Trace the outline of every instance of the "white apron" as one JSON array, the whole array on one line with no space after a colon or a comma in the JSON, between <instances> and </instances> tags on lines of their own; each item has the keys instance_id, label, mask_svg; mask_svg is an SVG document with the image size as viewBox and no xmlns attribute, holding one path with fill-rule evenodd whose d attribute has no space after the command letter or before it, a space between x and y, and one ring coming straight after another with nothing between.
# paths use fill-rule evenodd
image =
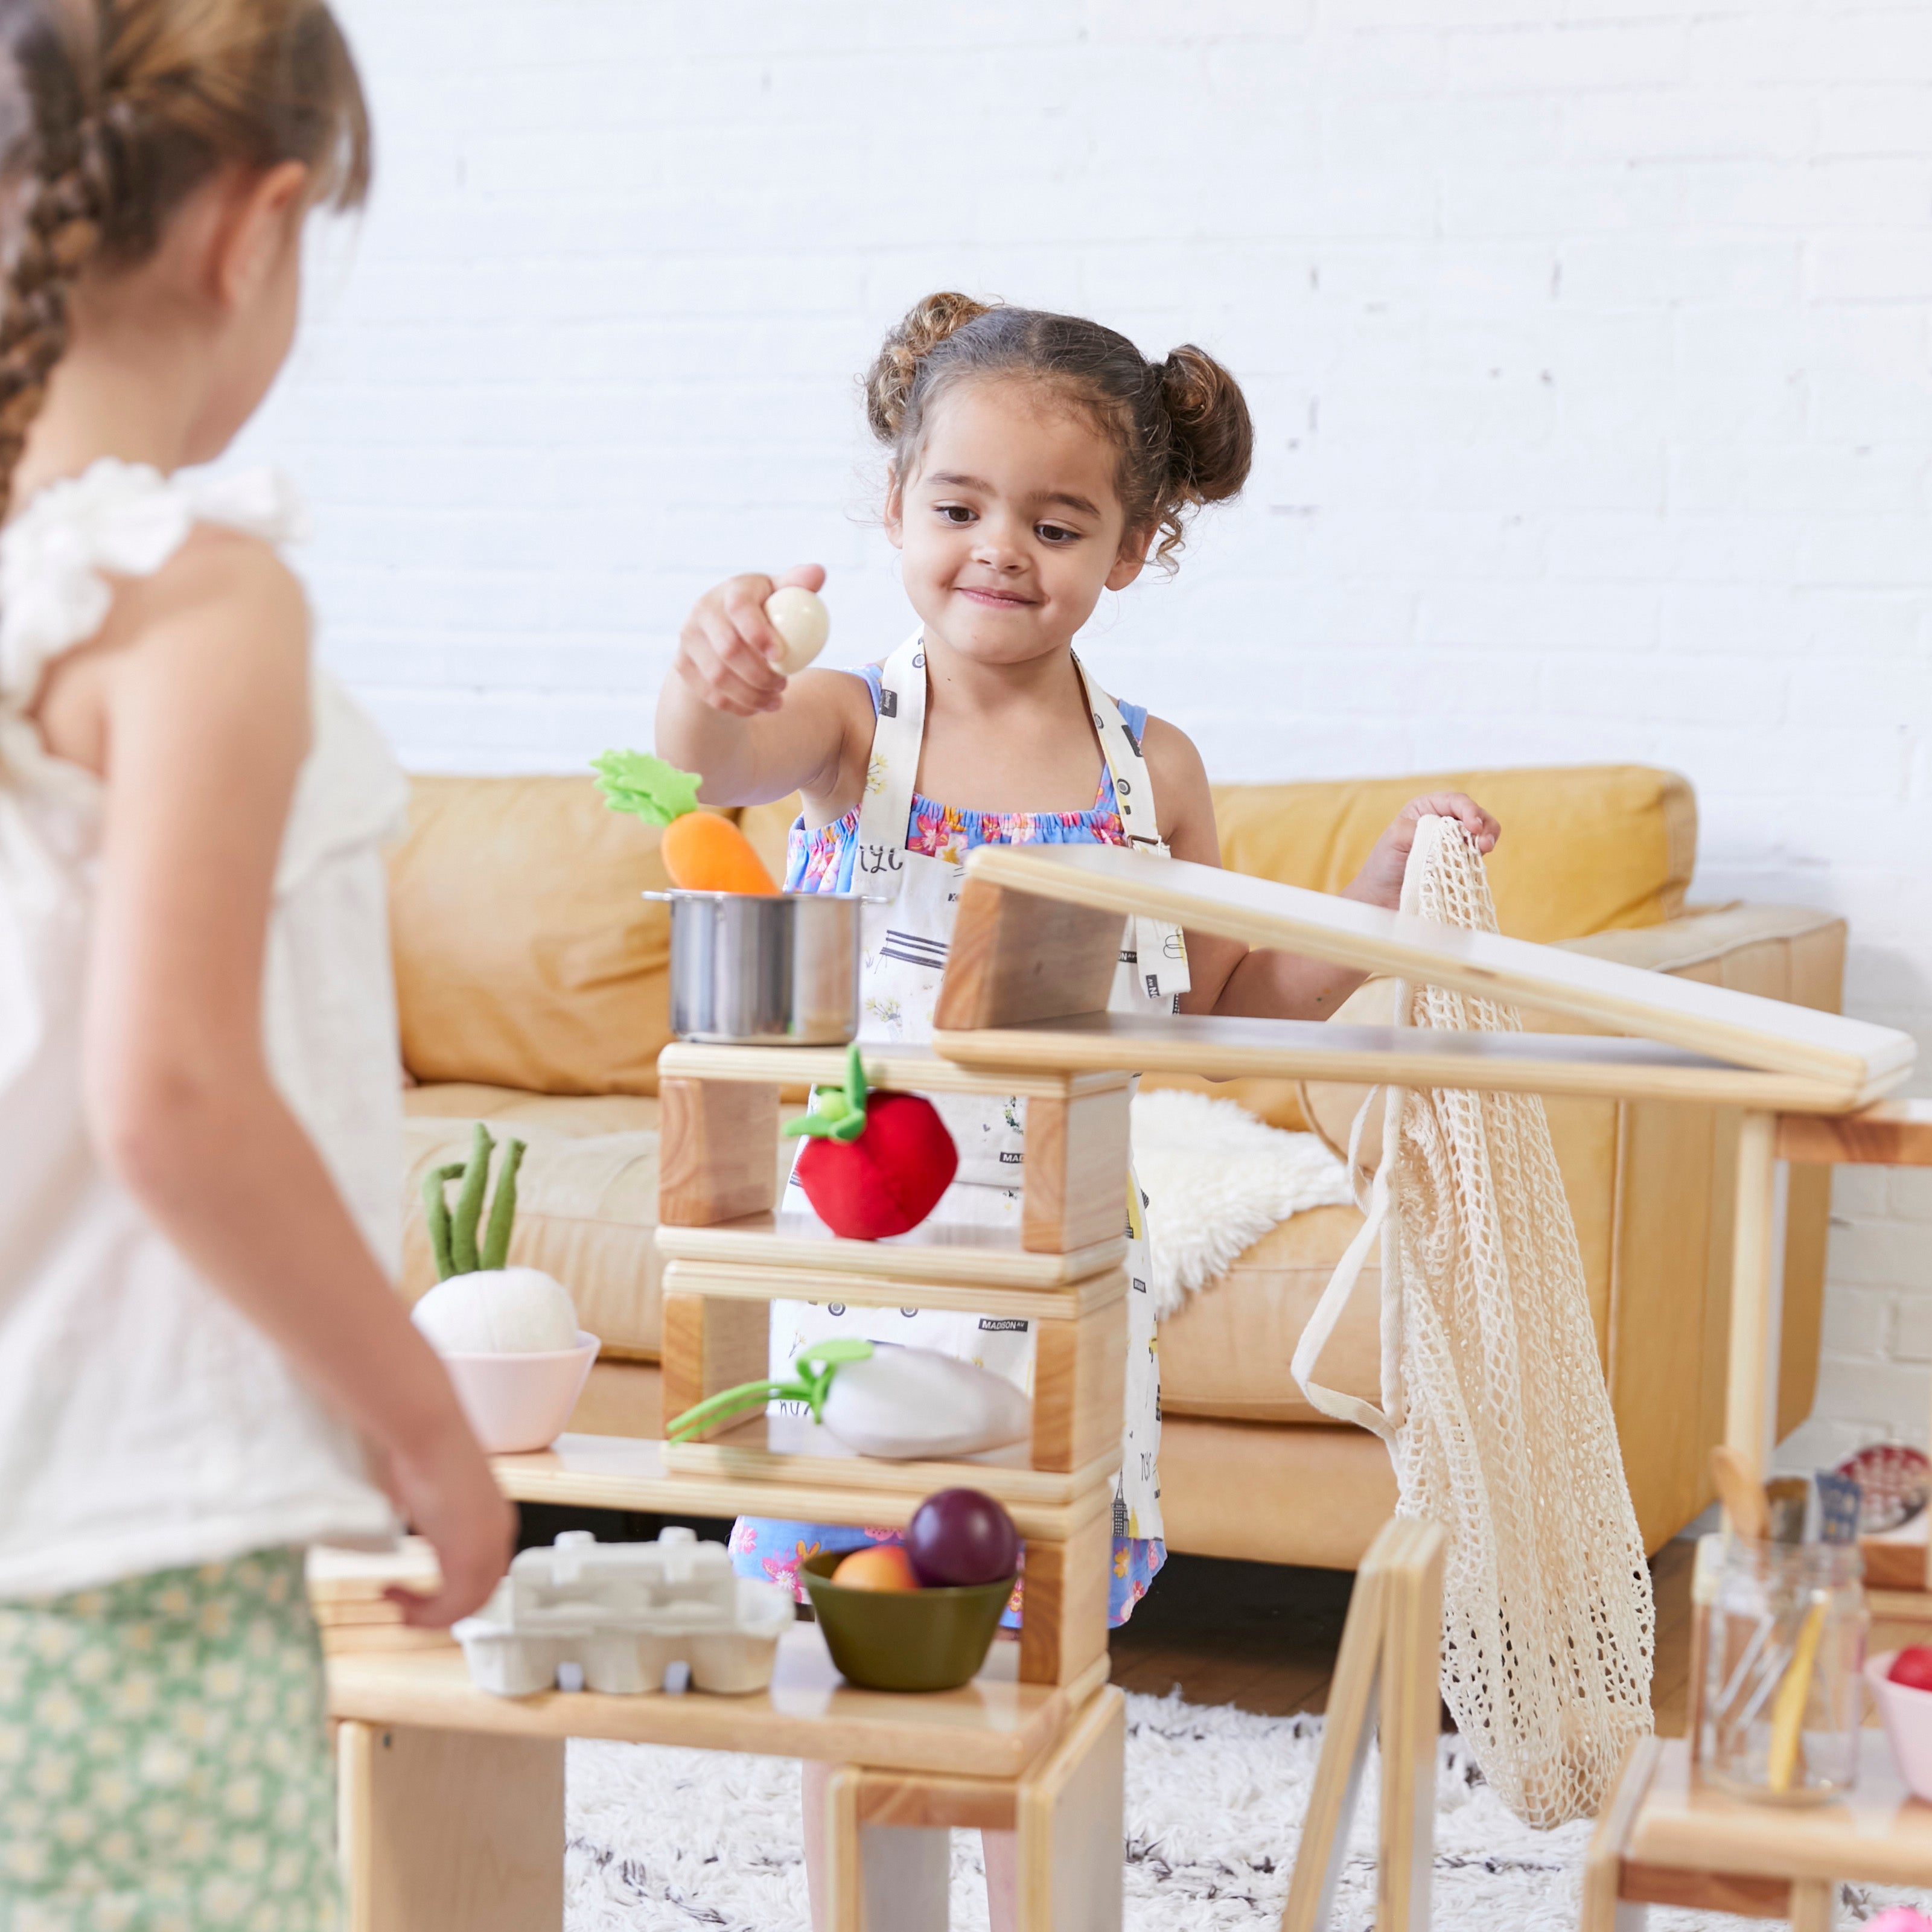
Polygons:
<instances>
[{"instance_id":1,"label":"white apron","mask_svg":"<svg viewBox=\"0 0 1932 1932\"><path fill-rule=\"evenodd\" d=\"M927 678L918 633L886 662L860 820L853 886L869 897L863 916L861 1041L919 1042L928 1040L964 874L962 862L912 852L906 842L924 729ZM932 1347L1005 1376L1030 1394L1034 1351L1029 1322L944 1310L889 1311L783 1301L772 1304L771 1372L784 1373L801 1348L836 1334ZM1126 1187L1130 1291L1123 1460L1114 1509L1115 1534L1151 1540L1163 1537L1156 1462L1160 1432L1157 1344L1141 1192L1130 1169ZM1023 1186L1024 1111L1021 1100L973 1095L932 1095L960 1153L958 1174L931 1218L950 1225L1018 1226ZM1164 856L1145 761L1114 704L1076 660L1126 832L1133 846ZM1170 1012L1190 984L1184 946L1178 928L1137 918L1126 934L1111 1004L1114 1010ZM812 1212L795 1179L786 1192L785 1212Z\"/></svg>"}]
</instances>

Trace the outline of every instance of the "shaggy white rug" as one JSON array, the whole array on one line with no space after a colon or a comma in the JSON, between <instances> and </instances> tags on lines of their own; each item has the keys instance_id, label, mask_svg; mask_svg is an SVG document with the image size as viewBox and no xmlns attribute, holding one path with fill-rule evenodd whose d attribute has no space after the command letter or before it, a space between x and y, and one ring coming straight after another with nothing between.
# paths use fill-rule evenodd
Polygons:
<instances>
[{"instance_id":1,"label":"shaggy white rug","mask_svg":"<svg viewBox=\"0 0 1932 1932\"><path fill-rule=\"evenodd\" d=\"M1349 1204L1353 1198L1346 1168L1312 1133L1285 1132L1263 1123L1234 1102L1176 1089L1137 1094L1132 1106L1132 1138L1136 1170L1148 1198L1148 1227L1152 1256L1154 1311L1158 1318L1178 1312L1188 1294L1204 1286L1256 1240L1295 1213L1318 1206Z\"/></svg>"},{"instance_id":2,"label":"shaggy white rug","mask_svg":"<svg viewBox=\"0 0 1932 1932\"><path fill-rule=\"evenodd\" d=\"M566 1932L808 1932L796 1764L788 1761L579 1741L569 1745ZM1274 1718L1185 1704L1130 1695L1126 1763L1126 1926L1129 1932L1273 1932L1278 1924L1320 1745L1319 1718ZM1455 1738L1441 1748L1432 1919L1433 1932L1554 1932L1576 1924L1581 1862L1592 1827L1583 1821L1540 1834L1519 1823L1497 1801ZM1364 1932L1372 1924L1374 1774L1371 1770L1333 1922L1336 1932ZM987 1924L976 1833L955 1833L952 1925L980 1932ZM1741 1922L1718 1915L1660 1911L1652 1914L1653 1932L1740 1932ZM1886 1904L1917 1902L1906 1894L1847 1887L1840 1927L1860 1921Z\"/></svg>"}]
</instances>

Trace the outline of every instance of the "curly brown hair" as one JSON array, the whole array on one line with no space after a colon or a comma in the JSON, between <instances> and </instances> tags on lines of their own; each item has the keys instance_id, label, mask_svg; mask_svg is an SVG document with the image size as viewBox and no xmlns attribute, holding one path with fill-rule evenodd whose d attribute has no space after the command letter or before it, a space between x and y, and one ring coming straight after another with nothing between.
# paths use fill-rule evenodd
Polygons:
<instances>
[{"instance_id":1,"label":"curly brown hair","mask_svg":"<svg viewBox=\"0 0 1932 1932\"><path fill-rule=\"evenodd\" d=\"M967 379L1021 375L1048 384L1088 412L1119 450L1116 484L1130 532L1159 530L1155 560L1169 568L1184 540L1184 522L1200 505L1232 499L1243 487L1251 466L1254 434L1247 404L1235 380L1223 366L1193 344L1183 344L1160 363L1150 362L1124 334L1085 319L982 301L954 292L938 292L919 302L887 336L864 382L868 419L875 437L889 449L896 482L912 475L934 402L956 382Z\"/></svg>"},{"instance_id":2,"label":"curly brown hair","mask_svg":"<svg viewBox=\"0 0 1932 1932\"><path fill-rule=\"evenodd\" d=\"M371 136L362 89L346 41L323 0L0 0L0 182L13 217L4 279L0 279L0 518L8 509L13 472L68 339L70 290L88 263L131 268L153 253L170 216L192 190L226 163L260 168L299 160L314 172L310 199L346 209L365 199L371 172Z\"/></svg>"}]
</instances>

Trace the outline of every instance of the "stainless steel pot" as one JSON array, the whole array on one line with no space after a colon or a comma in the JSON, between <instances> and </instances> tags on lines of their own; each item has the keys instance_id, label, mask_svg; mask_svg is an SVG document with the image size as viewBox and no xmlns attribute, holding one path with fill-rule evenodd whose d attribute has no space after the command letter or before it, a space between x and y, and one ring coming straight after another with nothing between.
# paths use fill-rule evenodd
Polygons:
<instances>
[{"instance_id":1,"label":"stainless steel pot","mask_svg":"<svg viewBox=\"0 0 1932 1932\"><path fill-rule=\"evenodd\" d=\"M862 896L847 894L788 893L773 896L677 891L644 894L670 905L670 1024L678 1038L711 1043L842 1045L855 1038L859 1028Z\"/></svg>"}]
</instances>

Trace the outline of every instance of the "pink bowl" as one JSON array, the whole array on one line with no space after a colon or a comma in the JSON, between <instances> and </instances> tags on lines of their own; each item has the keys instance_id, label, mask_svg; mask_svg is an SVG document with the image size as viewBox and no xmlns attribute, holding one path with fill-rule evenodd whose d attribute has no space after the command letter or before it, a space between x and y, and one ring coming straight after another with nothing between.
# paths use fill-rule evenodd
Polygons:
<instances>
[{"instance_id":1,"label":"pink bowl","mask_svg":"<svg viewBox=\"0 0 1932 1932\"><path fill-rule=\"evenodd\" d=\"M1932 1802L1932 1693L1889 1681L1886 1674L1899 1653L1894 1651L1870 1658L1864 1664L1864 1674L1877 1706L1898 1772L1916 1797Z\"/></svg>"},{"instance_id":2,"label":"pink bowl","mask_svg":"<svg viewBox=\"0 0 1932 1932\"><path fill-rule=\"evenodd\" d=\"M440 1357L466 1415L484 1450L490 1454L519 1453L546 1448L566 1427L601 1346L599 1338L579 1330L577 1348L563 1352L518 1354L447 1354Z\"/></svg>"}]
</instances>

